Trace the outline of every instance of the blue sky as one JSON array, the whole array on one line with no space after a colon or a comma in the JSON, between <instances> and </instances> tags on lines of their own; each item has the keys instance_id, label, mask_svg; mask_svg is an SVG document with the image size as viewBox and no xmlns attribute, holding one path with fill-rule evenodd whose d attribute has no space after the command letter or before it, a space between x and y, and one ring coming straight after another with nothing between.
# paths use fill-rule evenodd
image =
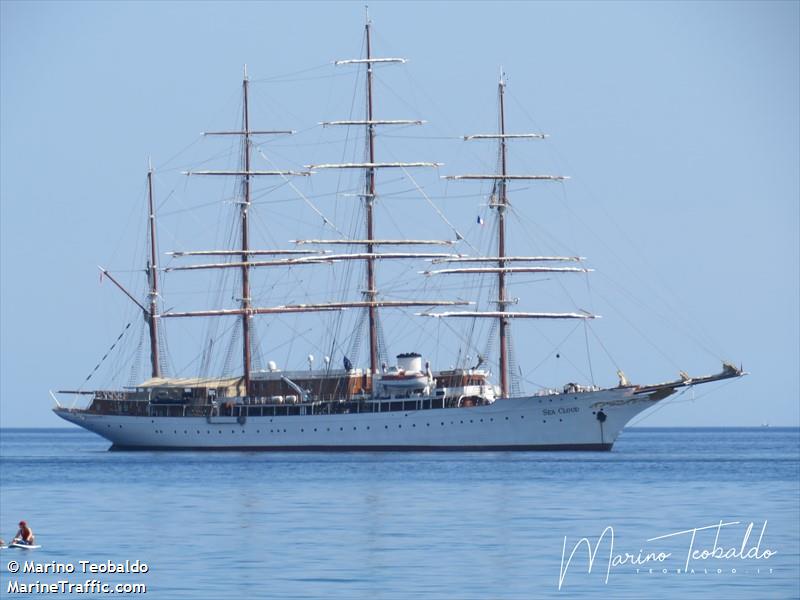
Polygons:
<instances>
[{"instance_id":1,"label":"blue sky","mask_svg":"<svg viewBox=\"0 0 800 600\"><path fill-rule=\"evenodd\" d=\"M594 271L588 291L584 280L550 292L547 281L518 288L526 310L560 307L565 294L605 317L561 343L567 331L548 324L514 327L518 361L530 390L586 376L584 336L592 347L591 375L601 384L614 384L617 365L636 383L673 379L679 368L697 374L717 372L720 358L741 362L751 375L730 385L701 388L647 417L641 425L798 425L798 407L800 164L798 2L392 3L371 5L376 53L409 57L408 65L379 71L379 114L387 118L425 118L429 125L379 140L385 156L445 162L441 175L494 167L493 147L460 143L456 136L496 127L496 81L501 64L509 75L509 129L547 131L547 143L513 147L512 169L570 175L563 187L512 190L526 233L517 238L519 251L567 249L588 257ZM325 64L360 53L364 11L362 3L95 3L1 2L0 168L2 271L0 417L3 426L53 426L48 390L78 387L128 321L141 325L126 300L107 284L98 287L97 263L114 268L131 288L143 290L140 266L146 157L153 155L162 212L161 250L202 247L212 234L187 208L208 202L213 207L198 217L221 215L225 187L185 182L179 171L227 148L198 138L199 131L236 126L243 63L253 79L254 115L262 126L302 130L296 141L278 140L262 148L282 166L341 159L341 133L314 127L322 119L346 118L353 102L354 78ZM440 184L435 175L419 175L425 189L454 224L478 242L488 237L474 223L486 210L478 188ZM264 354L301 369L314 346L316 321L308 328L293 321L269 326ZM263 240L288 246L296 225L307 234L325 234L301 201L298 205L264 204ZM399 195L378 214L382 226L416 224L432 236L452 234L426 206ZM334 176L315 176L303 191L343 226L355 215L345 199L323 199L337 184ZM205 330L169 325L170 343L180 374ZM174 284L169 306L207 305L206 295L189 299L200 278ZM423 334L406 340L402 323L386 318L387 336L429 352L437 352ZM278 352L279 340L300 330L297 340ZM436 336L458 334L443 328Z\"/></svg>"}]
</instances>

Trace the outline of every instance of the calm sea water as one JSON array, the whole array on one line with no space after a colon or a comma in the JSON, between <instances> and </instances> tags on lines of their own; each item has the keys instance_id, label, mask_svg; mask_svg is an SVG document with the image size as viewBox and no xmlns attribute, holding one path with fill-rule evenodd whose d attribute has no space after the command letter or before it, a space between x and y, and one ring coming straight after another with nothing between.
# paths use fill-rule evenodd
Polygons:
<instances>
[{"instance_id":1,"label":"calm sea water","mask_svg":"<svg viewBox=\"0 0 800 600\"><path fill-rule=\"evenodd\" d=\"M29 520L43 548L35 551L1 550L0 559L1 596L6 597L9 581L97 581L147 584L146 598L532 599L545 598L800 598L800 429L761 428L757 429L627 429L611 453L111 453L102 439L80 430L0 430L0 536L12 536L21 517ZM101 563L140 560L149 566L148 574L81 574L79 560ZM10 574L9 560L72 563L77 569L72 575ZM722 558L690 559L689 572L683 572L688 549L713 551L717 532L717 546L725 550L757 547L761 559ZM613 550L608 529L599 546L591 574L585 545L578 548L558 590L564 547L567 557L581 537L594 544L609 525L614 530ZM608 568L609 556L641 551L671 553L662 561ZM679 535L648 542L658 536L718 524L721 520L731 525ZM743 545L746 528L752 521L752 533Z\"/></svg>"}]
</instances>

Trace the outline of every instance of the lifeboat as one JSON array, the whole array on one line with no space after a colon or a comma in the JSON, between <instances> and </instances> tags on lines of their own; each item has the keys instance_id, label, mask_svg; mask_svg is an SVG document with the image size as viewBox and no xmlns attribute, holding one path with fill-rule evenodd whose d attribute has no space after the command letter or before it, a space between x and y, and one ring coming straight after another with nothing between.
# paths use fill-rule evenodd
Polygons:
<instances>
[{"instance_id":1,"label":"lifeboat","mask_svg":"<svg viewBox=\"0 0 800 600\"><path fill-rule=\"evenodd\" d=\"M401 370L391 371L382 375L379 382L386 388L393 389L409 389L424 388L428 382L428 376L421 372L413 373L408 373Z\"/></svg>"},{"instance_id":2,"label":"lifeboat","mask_svg":"<svg viewBox=\"0 0 800 600\"><path fill-rule=\"evenodd\" d=\"M422 364L421 355L416 353L405 353L397 356L397 366L392 367L381 375L379 381L384 388L388 390L405 390L425 388L429 383L429 378L428 374L422 371Z\"/></svg>"}]
</instances>

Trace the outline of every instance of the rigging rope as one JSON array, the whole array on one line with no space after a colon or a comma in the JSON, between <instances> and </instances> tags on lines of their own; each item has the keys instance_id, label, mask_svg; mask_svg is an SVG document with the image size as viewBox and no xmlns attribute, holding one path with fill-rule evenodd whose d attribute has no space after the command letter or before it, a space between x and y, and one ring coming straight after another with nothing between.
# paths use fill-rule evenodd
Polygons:
<instances>
[{"instance_id":1,"label":"rigging rope","mask_svg":"<svg viewBox=\"0 0 800 600\"><path fill-rule=\"evenodd\" d=\"M417 190L433 209L442 220L446 224L449 226L456 236L457 240L462 241L474 251L478 253L478 249L473 246L461 233L455 225L450 222L441 210L431 199L413 177L406 167L401 167L402 170L414 185Z\"/></svg>"},{"instance_id":2,"label":"rigging rope","mask_svg":"<svg viewBox=\"0 0 800 600\"><path fill-rule=\"evenodd\" d=\"M351 338L351 344L347 356L353 364L357 364L359 358L362 335L368 313L368 309L363 309L360 313L359 318Z\"/></svg>"},{"instance_id":3,"label":"rigging rope","mask_svg":"<svg viewBox=\"0 0 800 600\"><path fill-rule=\"evenodd\" d=\"M581 326L578 322L557 345L537 327L537 331L553 349L546 354L546 356L524 375L523 379L527 382L542 388L548 387L533 382L528 378L541 366L554 355L558 358L564 358L583 378L588 380L588 377L571 361L569 357L561 353L560 349L577 330Z\"/></svg>"},{"instance_id":4,"label":"rigging rope","mask_svg":"<svg viewBox=\"0 0 800 600\"><path fill-rule=\"evenodd\" d=\"M494 350L494 346L497 339L497 332L499 324L499 320L493 319L492 318L489 331L486 339L486 343L484 352L483 356L485 356L487 361L491 360L495 357L493 356Z\"/></svg>"},{"instance_id":5,"label":"rigging rope","mask_svg":"<svg viewBox=\"0 0 800 600\"><path fill-rule=\"evenodd\" d=\"M583 319L584 330L584 334L586 349L587 359L591 381L593 386L595 385L595 381L592 364L591 357L588 334L588 327L586 323L587 319Z\"/></svg>"},{"instance_id":6,"label":"rigging rope","mask_svg":"<svg viewBox=\"0 0 800 600\"><path fill-rule=\"evenodd\" d=\"M389 364L388 357L388 350L386 344L382 321L379 317L379 314L376 310L376 322L378 349L377 347L379 363L382 364Z\"/></svg>"},{"instance_id":7,"label":"rigging rope","mask_svg":"<svg viewBox=\"0 0 800 600\"><path fill-rule=\"evenodd\" d=\"M200 367L199 372L201 377L208 377L210 370L210 363L213 351L213 347L215 342L214 338L208 338L208 341L203 350L201 356Z\"/></svg>"},{"instance_id":8,"label":"rigging rope","mask_svg":"<svg viewBox=\"0 0 800 600\"><path fill-rule=\"evenodd\" d=\"M230 342L226 351L221 373L223 377L230 377L232 372L232 365L234 349L238 346L238 342L241 335L241 320L237 318L231 337Z\"/></svg>"},{"instance_id":9,"label":"rigging rope","mask_svg":"<svg viewBox=\"0 0 800 600\"><path fill-rule=\"evenodd\" d=\"M324 224L331 228L343 238L346 238L345 234L338 229L333 222L328 219L316 206L310 199L301 192L287 176L282 174L280 175L293 191L295 191L300 197L316 214L322 218ZM275 167L274 163L266 156L259 147L257 151L271 166Z\"/></svg>"},{"instance_id":10,"label":"rigging rope","mask_svg":"<svg viewBox=\"0 0 800 600\"><path fill-rule=\"evenodd\" d=\"M92 377L99 368L107 358L117 345L131 325L131 322L129 322L122 331L108 350L96 365L92 371L88 374L84 381L80 386L79 391L81 391L85 385Z\"/></svg>"},{"instance_id":11,"label":"rigging rope","mask_svg":"<svg viewBox=\"0 0 800 600\"><path fill-rule=\"evenodd\" d=\"M519 397L521 394L521 386L520 381L521 375L521 371L518 365L513 343L511 328L508 328L506 334L506 343L508 359L508 370L510 378L511 387L510 392L512 397Z\"/></svg>"},{"instance_id":12,"label":"rigging rope","mask_svg":"<svg viewBox=\"0 0 800 600\"><path fill-rule=\"evenodd\" d=\"M140 381L140 369L142 361L142 350L144 341L145 327L144 321L142 321L137 345L134 354L134 360L132 361L128 383L129 386L133 386Z\"/></svg>"},{"instance_id":13,"label":"rigging rope","mask_svg":"<svg viewBox=\"0 0 800 600\"><path fill-rule=\"evenodd\" d=\"M632 427L637 425L650 417L665 407L686 402L694 402L720 390L724 387L736 381L736 377L723 382L719 385L698 396L694 396L694 385L690 385L686 387L677 395L664 401L660 401L652 410L647 410L639 415L626 425L626 427ZM692 397L683 401L678 399L690 390L692 391Z\"/></svg>"},{"instance_id":14,"label":"rigging rope","mask_svg":"<svg viewBox=\"0 0 800 600\"><path fill-rule=\"evenodd\" d=\"M335 73L328 75L322 75L313 77L297 78L295 76L331 67L331 63L327 62L316 66L296 71L268 77L255 79L249 79L250 83L280 83L302 81L312 80L336 77L347 75L349 74L345 72Z\"/></svg>"},{"instance_id":15,"label":"rigging rope","mask_svg":"<svg viewBox=\"0 0 800 600\"><path fill-rule=\"evenodd\" d=\"M584 320L584 323L587 327L589 332L591 332L600 346L606 354L606 355L614 366L617 371L621 371L622 370L601 340L601 339L593 329L587 322L589 320Z\"/></svg>"}]
</instances>

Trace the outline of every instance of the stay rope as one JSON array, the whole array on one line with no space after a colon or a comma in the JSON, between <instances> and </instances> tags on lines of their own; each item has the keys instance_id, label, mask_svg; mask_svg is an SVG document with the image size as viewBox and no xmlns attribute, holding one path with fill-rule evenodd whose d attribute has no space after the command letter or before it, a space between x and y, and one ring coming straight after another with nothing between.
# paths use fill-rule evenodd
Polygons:
<instances>
[{"instance_id":1,"label":"stay rope","mask_svg":"<svg viewBox=\"0 0 800 600\"><path fill-rule=\"evenodd\" d=\"M108 350L92 370L87 376L81 385L79 391L83 391L83 388L86 384L93 376L115 348L126 332L131 326L131 322L128 322L126 326L113 343Z\"/></svg>"}]
</instances>

